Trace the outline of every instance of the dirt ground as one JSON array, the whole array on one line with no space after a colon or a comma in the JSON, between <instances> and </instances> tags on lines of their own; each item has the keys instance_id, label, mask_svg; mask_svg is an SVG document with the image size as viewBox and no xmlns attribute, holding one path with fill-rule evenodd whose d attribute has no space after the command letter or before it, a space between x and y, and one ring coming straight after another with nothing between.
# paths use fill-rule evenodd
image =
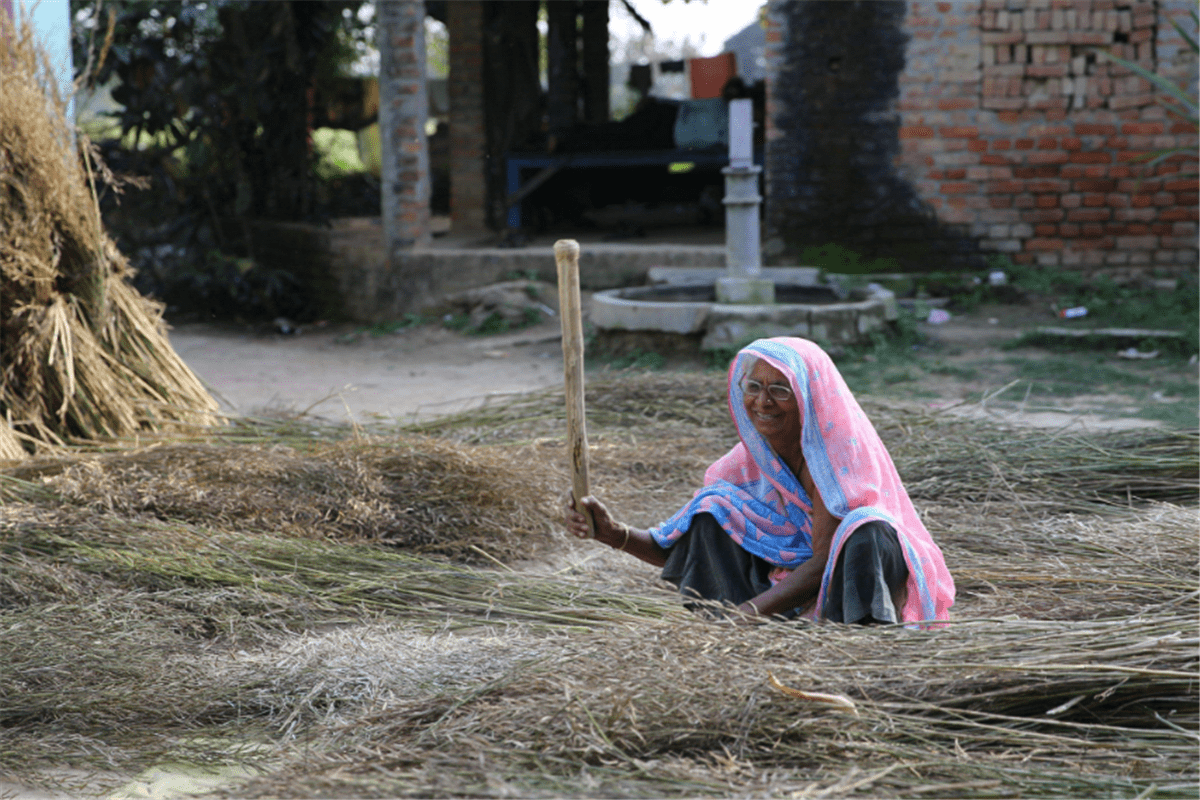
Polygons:
<instances>
[{"instance_id":1,"label":"dirt ground","mask_svg":"<svg viewBox=\"0 0 1200 800\"><path fill-rule=\"evenodd\" d=\"M494 403L515 394L562 384L562 354L557 322L549 321L517 332L487 336L470 336L430 323L388 333L344 326L308 327L290 336L265 328L186 324L172 329L171 343L229 413L273 417L305 416L335 423L405 423ZM981 415L1013 424L1051 428L1116 429L1153 426L1194 427L1197 423L1197 368L1179 359L1127 360L1113 352L1056 354L1037 348L1005 348L1025 331L1057 322L1047 310L1037 306L983 306L938 325L919 323L925 341L908 353L891 352L840 363L854 391L911 401L958 414ZM662 364L665 369L705 369L703 360ZM589 370L617 368L591 360Z\"/></svg>"}]
</instances>

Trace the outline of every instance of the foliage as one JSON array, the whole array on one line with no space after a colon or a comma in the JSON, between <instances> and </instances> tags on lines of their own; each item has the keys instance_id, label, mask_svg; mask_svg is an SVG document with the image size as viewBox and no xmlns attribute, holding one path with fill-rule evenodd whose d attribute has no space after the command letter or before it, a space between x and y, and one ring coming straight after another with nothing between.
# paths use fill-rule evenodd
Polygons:
<instances>
[{"instance_id":1,"label":"foliage","mask_svg":"<svg viewBox=\"0 0 1200 800\"><path fill-rule=\"evenodd\" d=\"M505 318L500 312L494 312L490 314L477 324L472 322L472 315L468 313L448 314L443 318L443 324L447 328L471 335L486 336L521 330L536 324L542 320L541 314L537 309L527 308L522 311L523 316L522 320L515 323Z\"/></svg>"},{"instance_id":2,"label":"foliage","mask_svg":"<svg viewBox=\"0 0 1200 800\"><path fill-rule=\"evenodd\" d=\"M1005 270L1010 283L1025 296L1034 296L1057 308L1087 307L1087 319L1098 327L1140 328L1181 331L1184 339L1164 339L1142 342L1142 346L1188 356L1200 350L1200 334L1196 322L1200 315L1200 284L1194 271L1177 276L1176 288L1171 290L1138 284L1118 284L1105 275L1090 277L1071 271L1047 270L1032 266L1012 264L1005 256L993 256L990 262L992 268ZM983 285L974 291L973 296L987 298L990 287ZM1090 347L1096 344L1085 339L1073 344ZM1024 344L1034 343L1034 339L1026 337L1019 341ZM1044 338L1035 340L1041 345L1047 342Z\"/></svg>"},{"instance_id":3,"label":"foliage","mask_svg":"<svg viewBox=\"0 0 1200 800\"><path fill-rule=\"evenodd\" d=\"M1171 117L1189 124L1194 131L1200 130L1200 103L1195 95L1189 94L1170 80L1149 70L1135 62L1114 55L1106 51L1100 51L1100 55L1135 73L1155 86L1160 92L1156 97ZM1164 148L1150 153L1138 159L1153 167L1166 160L1179 156L1195 162L1198 158L1195 145ZM1193 54L1200 54L1200 46L1195 35L1189 34L1172 18L1171 23ZM1194 10L1189 13L1195 26L1200 26L1200 17Z\"/></svg>"},{"instance_id":4,"label":"foliage","mask_svg":"<svg viewBox=\"0 0 1200 800\"><path fill-rule=\"evenodd\" d=\"M76 81L85 86L112 86L112 98L121 106L111 113L121 136L103 143L103 155L117 171L149 176L152 189L126 199L127 207L117 210L112 196L102 197L105 219L140 274L137 286L144 292L177 299L192 310L226 313L230 307L210 308L202 304L214 293L193 296L187 292L198 283L208 286L227 277L246 278L247 272L226 269L224 259L209 256L214 249L226 254L244 253L247 247L234 220L249 218L309 220L320 217L315 155L308 139L309 92L314 83L336 76L359 55L351 29L366 23L352 12L362 4L348 0L327 3L218 1L203 3L139 0L118 4L73 0L75 63L81 67ZM245 286L230 286L225 293L242 316L255 314L272 303L257 302L238 308L237 299L248 295ZM265 291L289 278L255 274Z\"/></svg>"},{"instance_id":5,"label":"foliage","mask_svg":"<svg viewBox=\"0 0 1200 800\"><path fill-rule=\"evenodd\" d=\"M895 259L889 258L864 259L856 252L836 243L828 243L823 245L806 247L801 254L800 263L805 266L821 267L826 273L845 274L863 274L893 272L899 269Z\"/></svg>"}]
</instances>

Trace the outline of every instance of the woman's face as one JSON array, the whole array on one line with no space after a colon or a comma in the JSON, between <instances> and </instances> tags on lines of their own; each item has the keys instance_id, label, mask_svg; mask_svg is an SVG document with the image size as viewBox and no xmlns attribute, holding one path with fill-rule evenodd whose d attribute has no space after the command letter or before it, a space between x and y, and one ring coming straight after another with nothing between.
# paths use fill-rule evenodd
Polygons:
<instances>
[{"instance_id":1,"label":"woman's face","mask_svg":"<svg viewBox=\"0 0 1200 800\"><path fill-rule=\"evenodd\" d=\"M744 407L756 430L780 453L800 445L801 435L801 420L798 401L784 373L762 360L758 360L745 378L762 385L762 390L755 396L744 392ZM773 385L789 389L786 401L773 398L768 388Z\"/></svg>"}]
</instances>

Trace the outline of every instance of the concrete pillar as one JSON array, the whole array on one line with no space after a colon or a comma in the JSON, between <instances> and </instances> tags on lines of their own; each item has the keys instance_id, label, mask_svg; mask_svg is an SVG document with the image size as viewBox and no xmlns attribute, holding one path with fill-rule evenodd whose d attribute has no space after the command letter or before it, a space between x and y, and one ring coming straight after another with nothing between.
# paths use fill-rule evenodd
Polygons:
<instances>
[{"instance_id":1,"label":"concrete pillar","mask_svg":"<svg viewBox=\"0 0 1200 800\"><path fill-rule=\"evenodd\" d=\"M449 125L451 160L450 174L451 222L453 234L480 233L486 229L486 161L487 143L484 98L484 4L479 0L457 0L446 3L449 44L449 65L448 90L450 105L450 121Z\"/></svg>"},{"instance_id":2,"label":"concrete pillar","mask_svg":"<svg viewBox=\"0 0 1200 800\"><path fill-rule=\"evenodd\" d=\"M430 239L430 180L425 124L428 116L425 74L424 0L377 0L377 42L380 52L380 83L381 191L382 223L389 259L405 251L428 243Z\"/></svg>"}]
</instances>

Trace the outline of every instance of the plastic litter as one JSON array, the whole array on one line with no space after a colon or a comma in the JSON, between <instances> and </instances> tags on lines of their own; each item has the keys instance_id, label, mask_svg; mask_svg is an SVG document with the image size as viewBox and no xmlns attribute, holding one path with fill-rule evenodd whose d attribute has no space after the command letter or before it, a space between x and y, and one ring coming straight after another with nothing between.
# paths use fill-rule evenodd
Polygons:
<instances>
[{"instance_id":1,"label":"plastic litter","mask_svg":"<svg viewBox=\"0 0 1200 800\"><path fill-rule=\"evenodd\" d=\"M1088 314L1088 308L1081 306L1077 307L1068 308L1058 311L1058 317L1066 319L1072 319L1084 317Z\"/></svg>"},{"instance_id":2,"label":"plastic litter","mask_svg":"<svg viewBox=\"0 0 1200 800\"><path fill-rule=\"evenodd\" d=\"M951 315L948 311L938 308L930 310L927 320L930 324L943 324L947 322L951 319Z\"/></svg>"},{"instance_id":3,"label":"plastic litter","mask_svg":"<svg viewBox=\"0 0 1200 800\"><path fill-rule=\"evenodd\" d=\"M1143 352L1134 347L1130 347L1126 349L1118 352L1118 356L1127 359L1152 359L1158 357L1160 351L1156 350Z\"/></svg>"},{"instance_id":4,"label":"plastic litter","mask_svg":"<svg viewBox=\"0 0 1200 800\"><path fill-rule=\"evenodd\" d=\"M988 275L988 281L990 286L1003 286L1007 284L1007 276L1005 272L1001 270L990 271Z\"/></svg>"}]
</instances>

